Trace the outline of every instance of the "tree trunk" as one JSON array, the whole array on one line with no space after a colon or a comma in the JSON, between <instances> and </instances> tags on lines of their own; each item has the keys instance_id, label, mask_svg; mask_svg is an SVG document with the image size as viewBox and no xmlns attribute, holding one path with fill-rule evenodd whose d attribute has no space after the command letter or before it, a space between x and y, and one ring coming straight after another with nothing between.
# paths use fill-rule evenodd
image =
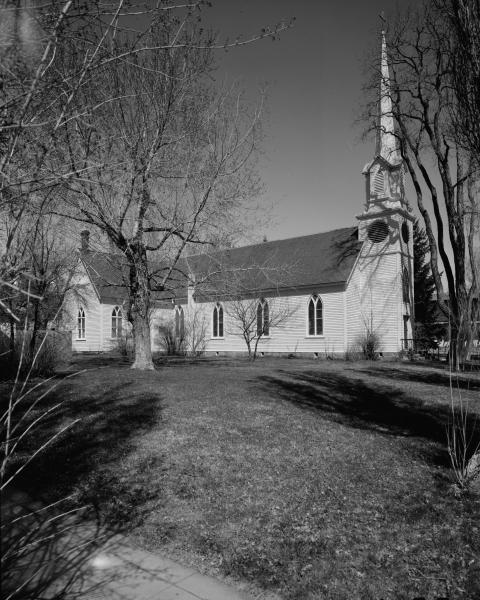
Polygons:
<instances>
[{"instance_id":1,"label":"tree trunk","mask_svg":"<svg viewBox=\"0 0 480 600\"><path fill-rule=\"evenodd\" d=\"M459 332L456 323L451 323L450 327L449 358L450 368L453 371L458 371L460 366L459 363L458 344L458 340Z\"/></svg>"},{"instance_id":2,"label":"tree trunk","mask_svg":"<svg viewBox=\"0 0 480 600\"><path fill-rule=\"evenodd\" d=\"M132 330L134 346L134 362L131 368L141 370L153 370L154 368L152 357L151 346L150 325L149 321L150 313L150 294L146 261L143 256L134 256L130 266L130 296L129 319L132 326Z\"/></svg>"},{"instance_id":3,"label":"tree trunk","mask_svg":"<svg viewBox=\"0 0 480 600\"><path fill-rule=\"evenodd\" d=\"M258 346L261 336L262 335L258 336L255 342L253 357L253 360L255 360L257 356L257 352Z\"/></svg>"},{"instance_id":4,"label":"tree trunk","mask_svg":"<svg viewBox=\"0 0 480 600\"><path fill-rule=\"evenodd\" d=\"M131 321L132 325L132 330L134 345L134 362L131 367L132 369L145 370L154 370L151 348L151 341L149 319L145 317L137 312L133 313Z\"/></svg>"}]
</instances>

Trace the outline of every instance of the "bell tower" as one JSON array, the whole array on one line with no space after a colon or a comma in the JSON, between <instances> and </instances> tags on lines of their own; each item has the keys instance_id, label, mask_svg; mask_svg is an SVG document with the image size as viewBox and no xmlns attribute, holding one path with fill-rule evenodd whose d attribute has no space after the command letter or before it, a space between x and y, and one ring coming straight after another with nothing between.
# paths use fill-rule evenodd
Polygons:
<instances>
[{"instance_id":1,"label":"bell tower","mask_svg":"<svg viewBox=\"0 0 480 600\"><path fill-rule=\"evenodd\" d=\"M413 337L413 242L412 238L414 218L405 193L405 168L395 127L385 32L382 31L378 109L374 158L364 168L366 198L363 212L358 217L359 239L363 244L357 264L360 308L363 319L368 318L371 327L378 330L385 353L399 352Z\"/></svg>"},{"instance_id":2,"label":"bell tower","mask_svg":"<svg viewBox=\"0 0 480 600\"><path fill-rule=\"evenodd\" d=\"M366 164L363 170L365 178L366 199L364 212L357 217L360 221L360 240L364 240L367 234L366 227L362 227L362 222L381 215L385 216L392 211L400 211L405 219L413 222L411 210L405 194L405 169L399 146L399 140L395 133L395 128L390 83L389 69L385 36L385 32L382 31L382 39L380 69L380 91L378 103L378 114L376 126L376 137L375 154L373 160Z\"/></svg>"}]
</instances>

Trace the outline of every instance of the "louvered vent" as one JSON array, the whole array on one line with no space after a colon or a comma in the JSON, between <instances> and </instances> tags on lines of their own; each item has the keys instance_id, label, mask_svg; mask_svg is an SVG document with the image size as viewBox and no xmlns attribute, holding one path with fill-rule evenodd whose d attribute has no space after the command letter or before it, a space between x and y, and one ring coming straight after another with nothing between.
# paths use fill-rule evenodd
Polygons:
<instances>
[{"instance_id":1,"label":"louvered vent","mask_svg":"<svg viewBox=\"0 0 480 600\"><path fill-rule=\"evenodd\" d=\"M384 173L380 169L375 173L373 181L373 190L374 194L378 195L383 196L385 192L384 181Z\"/></svg>"}]
</instances>

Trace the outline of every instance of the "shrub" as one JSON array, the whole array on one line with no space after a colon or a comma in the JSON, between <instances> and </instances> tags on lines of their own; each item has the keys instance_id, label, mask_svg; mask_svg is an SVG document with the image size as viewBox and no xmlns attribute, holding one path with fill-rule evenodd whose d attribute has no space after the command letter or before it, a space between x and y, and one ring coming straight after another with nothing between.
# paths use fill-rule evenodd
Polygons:
<instances>
[{"instance_id":1,"label":"shrub","mask_svg":"<svg viewBox=\"0 0 480 600\"><path fill-rule=\"evenodd\" d=\"M17 331L15 339L13 354L10 348L10 339L4 335L0 339L0 366L3 376L7 378L15 377L20 365L22 374L30 373L41 376L50 376L64 363L69 361L71 357L71 332L50 330L37 332L37 340L33 354L29 352L32 331L26 331Z\"/></svg>"},{"instance_id":2,"label":"shrub","mask_svg":"<svg viewBox=\"0 0 480 600\"><path fill-rule=\"evenodd\" d=\"M165 353L170 356L179 355L183 356L186 354L185 343L185 337L180 337L175 335L175 329L174 324L166 324L159 326L160 343Z\"/></svg>"},{"instance_id":3,"label":"shrub","mask_svg":"<svg viewBox=\"0 0 480 600\"><path fill-rule=\"evenodd\" d=\"M379 356L380 346L380 337L375 331L371 331L367 330L359 339L360 346L363 357L368 360L377 360Z\"/></svg>"},{"instance_id":4,"label":"shrub","mask_svg":"<svg viewBox=\"0 0 480 600\"><path fill-rule=\"evenodd\" d=\"M199 356L203 354L206 348L208 329L208 321L205 315L194 308L188 315L185 324L185 349L189 356Z\"/></svg>"},{"instance_id":5,"label":"shrub","mask_svg":"<svg viewBox=\"0 0 480 600\"><path fill-rule=\"evenodd\" d=\"M122 357L131 359L134 355L134 348L133 339L132 334L128 333L117 340L117 349Z\"/></svg>"},{"instance_id":6,"label":"shrub","mask_svg":"<svg viewBox=\"0 0 480 600\"><path fill-rule=\"evenodd\" d=\"M451 400L450 409L450 421L447 430L447 447L455 481L454 490L457 495L464 493L480 480L480 441L476 433L477 419L470 413L468 404L462 397L460 387L455 391L451 380L450 387Z\"/></svg>"},{"instance_id":7,"label":"shrub","mask_svg":"<svg viewBox=\"0 0 480 600\"><path fill-rule=\"evenodd\" d=\"M16 379L6 386L5 402L6 408L0 420L2 439L2 457L0 463L0 489L2 497L2 539L0 563L3 597L13 600L25 600L41 598L77 598L83 593L88 594L83 575L88 570L88 562L98 546L98 540L106 541L105 532L98 527L92 529L94 513L86 506L72 504L72 498L61 498L45 506L19 491L19 479L28 476L28 470L36 467L31 464L37 456L75 424L79 419L64 424L43 441L41 432L42 426L60 406L62 402L50 407L43 406L41 401L55 386L50 379L41 380L32 386L30 377L32 373L47 375L52 373L61 362L69 358L71 350L71 334L54 331L39 332L33 353L30 347L32 333L27 330L17 332L14 348L10 350L10 338L2 339L3 358L10 369L9 375Z\"/></svg>"},{"instance_id":8,"label":"shrub","mask_svg":"<svg viewBox=\"0 0 480 600\"><path fill-rule=\"evenodd\" d=\"M362 351L358 344L352 344L350 345L349 345L345 353L345 360L348 361L352 361L352 362L360 360L362 357Z\"/></svg>"},{"instance_id":9,"label":"shrub","mask_svg":"<svg viewBox=\"0 0 480 600\"><path fill-rule=\"evenodd\" d=\"M379 327L374 325L373 313L371 313L369 317L363 319L364 327L364 331L360 334L356 340L356 346L359 348L363 358L367 360L378 360L381 347L381 337L379 333Z\"/></svg>"}]
</instances>

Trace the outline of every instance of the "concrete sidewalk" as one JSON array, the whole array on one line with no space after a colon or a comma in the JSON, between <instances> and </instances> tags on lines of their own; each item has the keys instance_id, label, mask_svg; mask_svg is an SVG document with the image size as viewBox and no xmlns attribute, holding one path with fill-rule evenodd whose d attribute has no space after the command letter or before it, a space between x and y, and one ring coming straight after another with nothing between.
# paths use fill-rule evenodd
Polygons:
<instances>
[{"instance_id":1,"label":"concrete sidewalk","mask_svg":"<svg viewBox=\"0 0 480 600\"><path fill-rule=\"evenodd\" d=\"M252 600L250 596L239 592L214 578L202 575L194 569L183 566L167 558L144 550L136 546L123 536L118 534L111 537L108 531L100 531L92 525L79 522L68 512L63 516L54 506L46 512L44 506L18 490L10 490L2 495L2 524L17 523L8 530L15 534L10 541L17 539L42 524L49 524L48 528L42 530L42 544L35 543L33 552L26 552L26 560L33 564L40 574L60 573L53 577L52 589L63 589L62 569L70 556L74 557L73 565L78 565L72 592L88 600ZM109 540L99 547L94 543L100 536ZM83 550L81 561L74 552ZM70 578L72 572L63 574ZM20 575L18 585L23 581Z\"/></svg>"},{"instance_id":2,"label":"concrete sidewalk","mask_svg":"<svg viewBox=\"0 0 480 600\"><path fill-rule=\"evenodd\" d=\"M108 546L93 556L88 565L92 587L85 597L89 600L230 600L251 600L251 597L239 592L215 579L201 574L193 569L185 567L167 558L159 556L134 546L122 538L119 537L109 542Z\"/></svg>"}]
</instances>

